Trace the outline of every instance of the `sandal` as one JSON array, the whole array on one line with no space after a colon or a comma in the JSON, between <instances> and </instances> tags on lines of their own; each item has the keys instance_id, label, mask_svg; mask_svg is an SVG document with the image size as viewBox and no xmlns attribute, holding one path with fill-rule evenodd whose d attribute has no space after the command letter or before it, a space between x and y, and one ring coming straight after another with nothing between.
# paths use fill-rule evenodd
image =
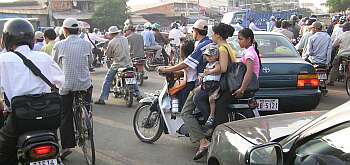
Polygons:
<instances>
[{"instance_id":1,"label":"sandal","mask_svg":"<svg viewBox=\"0 0 350 165\"><path fill-rule=\"evenodd\" d=\"M207 153L208 149L209 146L205 146L207 147L200 148L197 152L193 158L193 160L199 160L200 159Z\"/></svg>"}]
</instances>

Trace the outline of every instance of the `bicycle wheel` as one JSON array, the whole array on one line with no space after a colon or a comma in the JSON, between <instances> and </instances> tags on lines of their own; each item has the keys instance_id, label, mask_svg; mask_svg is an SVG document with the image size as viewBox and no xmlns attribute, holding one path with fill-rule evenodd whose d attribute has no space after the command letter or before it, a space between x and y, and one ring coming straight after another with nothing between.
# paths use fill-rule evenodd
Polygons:
<instances>
[{"instance_id":1,"label":"bicycle wheel","mask_svg":"<svg viewBox=\"0 0 350 165\"><path fill-rule=\"evenodd\" d=\"M350 97L350 76L348 76L346 80L346 90L349 97Z\"/></svg>"},{"instance_id":2,"label":"bicycle wheel","mask_svg":"<svg viewBox=\"0 0 350 165\"><path fill-rule=\"evenodd\" d=\"M93 136L93 124L92 115L90 115L85 106L81 106L78 108L80 108L82 113L80 113L81 115L81 120L82 126L80 132L80 137L81 135L80 142L80 147L81 147L85 158L88 165L94 165L95 163L95 148Z\"/></svg>"}]
</instances>

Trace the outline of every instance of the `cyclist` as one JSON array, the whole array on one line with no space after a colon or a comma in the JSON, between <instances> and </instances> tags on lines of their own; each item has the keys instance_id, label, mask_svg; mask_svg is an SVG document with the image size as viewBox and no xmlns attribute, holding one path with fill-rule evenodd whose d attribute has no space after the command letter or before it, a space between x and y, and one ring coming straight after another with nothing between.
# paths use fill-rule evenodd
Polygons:
<instances>
[{"instance_id":1,"label":"cyclist","mask_svg":"<svg viewBox=\"0 0 350 165\"><path fill-rule=\"evenodd\" d=\"M12 52L16 51L19 52L34 63L49 80L58 87L64 83L64 78L63 73L57 64L44 52L32 51L34 36L34 30L32 25L27 20L15 18L6 22L3 29L3 36L2 36L4 45L7 52L0 55L0 75L1 79L0 83L0 87L7 97L7 103L6 107L10 107L10 102L13 97L30 94L48 93L52 90L45 82L33 74L30 70L17 55ZM17 152L16 150L17 136L22 133L16 133L14 117L12 113L8 113L6 124L0 130L0 165L13 165L17 164ZM3 102L0 102L0 107L4 107ZM4 108L8 111L11 109Z\"/></svg>"},{"instance_id":2,"label":"cyclist","mask_svg":"<svg viewBox=\"0 0 350 165\"><path fill-rule=\"evenodd\" d=\"M156 42L160 45L162 46L162 53L164 60L164 65L168 65L169 61L168 60L168 55L165 50L165 45L169 44L168 43L168 40L164 38L162 34L161 35L159 28L160 30L160 25L158 23L154 23L152 26L152 29L154 33Z\"/></svg>"},{"instance_id":3,"label":"cyclist","mask_svg":"<svg viewBox=\"0 0 350 165\"><path fill-rule=\"evenodd\" d=\"M73 149L76 145L73 122L73 112L72 108L73 100L73 91L87 91L86 103L90 103L91 101L92 87L91 78L89 70L89 59L91 59L91 44L87 41L79 37L79 27L78 20L74 18L66 18L63 22L63 33L66 39L63 40L56 43L53 48L53 58L56 62L62 66L64 73L65 78L65 82L61 88L59 93L62 95L63 102L64 114L61 125L60 130L61 141L62 149L61 158L63 159L67 156L72 153L71 147Z\"/></svg>"},{"instance_id":4,"label":"cyclist","mask_svg":"<svg viewBox=\"0 0 350 165\"><path fill-rule=\"evenodd\" d=\"M333 66L330 72L329 83L326 85L334 86L334 82L335 80L338 76L339 71L339 67L341 60L342 57L346 56L350 56L350 22L348 22L343 25L343 35L336 39L333 43L333 47L339 47L339 49L338 53L335 57L333 61L332 66Z\"/></svg>"}]
</instances>

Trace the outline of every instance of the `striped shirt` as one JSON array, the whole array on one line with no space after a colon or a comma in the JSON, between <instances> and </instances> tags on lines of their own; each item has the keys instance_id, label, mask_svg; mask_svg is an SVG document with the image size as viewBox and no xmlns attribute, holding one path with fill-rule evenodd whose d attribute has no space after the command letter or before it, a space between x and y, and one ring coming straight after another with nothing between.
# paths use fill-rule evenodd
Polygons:
<instances>
[{"instance_id":1,"label":"striped shirt","mask_svg":"<svg viewBox=\"0 0 350 165\"><path fill-rule=\"evenodd\" d=\"M91 79L89 69L89 59L91 56L91 52L92 48L90 43L82 39L77 35L70 35L65 39L58 42L54 45L52 55L53 53L53 58L57 63L63 67L63 71L65 76L65 81L64 85L60 89L60 94L65 95L69 93L69 91L75 91L84 90L88 89L91 85Z\"/></svg>"},{"instance_id":2,"label":"striped shirt","mask_svg":"<svg viewBox=\"0 0 350 165\"><path fill-rule=\"evenodd\" d=\"M327 33L323 32L317 32L309 38L307 48L305 55L307 57L303 57L309 59L311 63L324 64L330 64L331 58L332 44L330 36Z\"/></svg>"}]
</instances>

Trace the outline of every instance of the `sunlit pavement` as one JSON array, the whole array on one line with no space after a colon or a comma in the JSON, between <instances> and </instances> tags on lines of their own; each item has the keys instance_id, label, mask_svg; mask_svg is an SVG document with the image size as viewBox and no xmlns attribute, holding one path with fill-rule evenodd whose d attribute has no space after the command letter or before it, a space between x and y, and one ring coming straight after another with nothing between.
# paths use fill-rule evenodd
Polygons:
<instances>
[{"instance_id":1,"label":"sunlit pavement","mask_svg":"<svg viewBox=\"0 0 350 165\"><path fill-rule=\"evenodd\" d=\"M111 95L106 105L94 105L94 123L96 154L96 165L172 165L192 165L205 164L205 158L196 162L192 160L192 158L196 150L196 145L191 143L188 138L179 138L163 134L159 140L153 144L146 144L139 141L134 133L132 125L132 119L138 104L134 104L132 108L127 108L124 102L120 99L116 99ZM328 97L323 97L319 105L316 110L328 110L341 104L348 100L348 97L345 90L345 85L341 83L336 83L336 86L329 88L329 92ZM141 88L142 91L147 92L152 92L161 88L164 80L154 72L152 73L146 73L149 77ZM93 73L94 92L93 99L97 100L99 96L106 70L99 68ZM78 147L74 153L65 160L65 164L70 165L83 165L85 161L81 151Z\"/></svg>"}]
</instances>

